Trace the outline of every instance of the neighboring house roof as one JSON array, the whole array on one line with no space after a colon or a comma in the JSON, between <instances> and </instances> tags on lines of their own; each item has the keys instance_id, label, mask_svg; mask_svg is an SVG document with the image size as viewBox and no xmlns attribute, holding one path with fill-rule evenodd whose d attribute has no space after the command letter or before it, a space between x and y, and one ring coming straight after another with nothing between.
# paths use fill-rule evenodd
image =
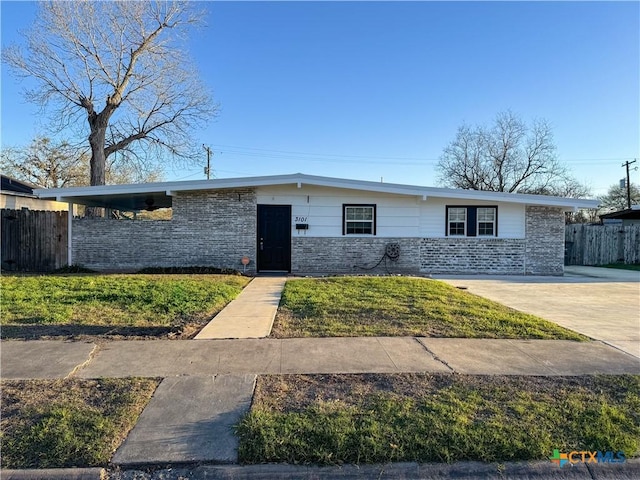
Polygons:
<instances>
[{"instance_id":1,"label":"neighboring house roof","mask_svg":"<svg viewBox=\"0 0 640 480\"><path fill-rule=\"evenodd\" d=\"M84 187L76 187L52 189L38 189L33 192L41 198L48 198L56 200L123 210L142 210L151 205L157 208L171 207L171 197L178 192L227 189L266 186L291 185L310 185L421 197L425 200L430 197L453 198L467 200L471 202L479 200L516 203L531 205L560 207L568 210L580 208L595 208L599 205L597 200L576 199L527 194L439 188L315 176L299 173L295 174L206 180Z\"/></svg>"},{"instance_id":2,"label":"neighboring house roof","mask_svg":"<svg viewBox=\"0 0 640 480\"><path fill-rule=\"evenodd\" d=\"M635 220L640 219L640 205L632 205L631 208L619 211L601 215L600 216L601 219L612 219Z\"/></svg>"},{"instance_id":3,"label":"neighboring house roof","mask_svg":"<svg viewBox=\"0 0 640 480\"><path fill-rule=\"evenodd\" d=\"M33 195L36 186L15 179L4 175L0 175L0 190L4 193L16 193L28 195Z\"/></svg>"}]
</instances>

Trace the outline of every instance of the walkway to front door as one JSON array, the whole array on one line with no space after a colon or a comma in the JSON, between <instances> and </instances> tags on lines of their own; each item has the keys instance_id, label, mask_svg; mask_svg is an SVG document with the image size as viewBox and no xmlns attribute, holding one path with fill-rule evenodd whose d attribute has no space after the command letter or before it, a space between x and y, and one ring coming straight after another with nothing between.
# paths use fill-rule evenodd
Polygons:
<instances>
[{"instance_id":1,"label":"walkway to front door","mask_svg":"<svg viewBox=\"0 0 640 480\"><path fill-rule=\"evenodd\" d=\"M196 335L195 339L255 338L267 337L270 333L287 277L280 277L264 277L254 278L248 286L242 291L238 297L231 302L220 312Z\"/></svg>"}]
</instances>

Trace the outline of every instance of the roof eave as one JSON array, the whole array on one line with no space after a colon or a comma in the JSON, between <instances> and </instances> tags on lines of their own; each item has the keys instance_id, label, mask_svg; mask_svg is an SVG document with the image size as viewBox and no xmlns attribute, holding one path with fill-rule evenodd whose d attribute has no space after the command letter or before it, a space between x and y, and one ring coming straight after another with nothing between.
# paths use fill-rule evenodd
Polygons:
<instances>
[{"instance_id":1,"label":"roof eave","mask_svg":"<svg viewBox=\"0 0 640 480\"><path fill-rule=\"evenodd\" d=\"M597 208L598 204L597 200L571 199L538 195L454 189L427 187L316 176L295 173L297 174L206 180L120 185L85 187L75 187L59 189L37 189L33 192L40 198L59 198L64 197L66 201L71 201L75 198L115 195L165 194L171 196L173 192L286 185L290 184L319 186L412 196L450 198L506 202L533 205L560 207L565 209L586 208Z\"/></svg>"}]
</instances>

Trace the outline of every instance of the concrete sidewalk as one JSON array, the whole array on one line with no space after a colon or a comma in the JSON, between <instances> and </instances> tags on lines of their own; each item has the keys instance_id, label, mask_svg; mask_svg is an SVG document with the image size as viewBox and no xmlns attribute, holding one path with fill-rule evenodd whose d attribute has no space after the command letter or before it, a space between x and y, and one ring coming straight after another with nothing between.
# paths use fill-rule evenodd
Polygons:
<instances>
[{"instance_id":1,"label":"concrete sidewalk","mask_svg":"<svg viewBox=\"0 0 640 480\"><path fill-rule=\"evenodd\" d=\"M256 375L218 375L214 376L186 376L165 378L158 387L151 400L142 413L133 429L111 460L115 465L165 464L191 462L232 463L237 461L238 437L234 435L233 428L247 412L250 406L256 379Z\"/></svg>"},{"instance_id":2,"label":"concrete sidewalk","mask_svg":"<svg viewBox=\"0 0 640 480\"><path fill-rule=\"evenodd\" d=\"M196 335L195 339L263 338L270 334L286 279L286 277L258 277L253 279L249 285L245 287L238 297L231 302L220 312Z\"/></svg>"},{"instance_id":3,"label":"concrete sidewalk","mask_svg":"<svg viewBox=\"0 0 640 480\"><path fill-rule=\"evenodd\" d=\"M1 354L2 377L6 379L49 378L73 376L86 378L142 376L148 377L189 376L206 376L222 374L270 374L451 372L475 374L538 375L575 375L605 373L609 374L640 373L640 359L598 341L580 342L553 340L507 340L397 337L351 337L347 338L313 338L283 339L115 341L96 346L86 343L69 343L53 341L3 341Z\"/></svg>"}]
</instances>

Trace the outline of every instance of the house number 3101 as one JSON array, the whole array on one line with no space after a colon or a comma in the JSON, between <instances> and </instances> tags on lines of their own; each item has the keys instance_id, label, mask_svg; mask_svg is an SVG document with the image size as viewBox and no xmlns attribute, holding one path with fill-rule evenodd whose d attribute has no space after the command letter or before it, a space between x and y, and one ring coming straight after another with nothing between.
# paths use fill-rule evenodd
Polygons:
<instances>
[{"instance_id":1,"label":"house number 3101","mask_svg":"<svg viewBox=\"0 0 640 480\"><path fill-rule=\"evenodd\" d=\"M295 219L295 223L307 223L307 221L308 217L304 216L296 216Z\"/></svg>"}]
</instances>

